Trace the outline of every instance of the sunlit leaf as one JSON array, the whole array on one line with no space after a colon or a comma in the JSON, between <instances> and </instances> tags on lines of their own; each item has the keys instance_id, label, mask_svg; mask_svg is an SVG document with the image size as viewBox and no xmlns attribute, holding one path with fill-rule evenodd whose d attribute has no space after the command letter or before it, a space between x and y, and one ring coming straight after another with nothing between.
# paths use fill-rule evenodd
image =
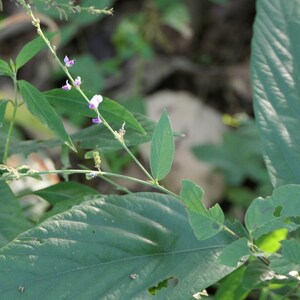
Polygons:
<instances>
[{"instance_id":1,"label":"sunlit leaf","mask_svg":"<svg viewBox=\"0 0 300 300\"><path fill-rule=\"evenodd\" d=\"M300 171L299 167L300 159L300 140L299 136L300 120L300 107L299 103L300 93L300 75L299 20L300 16L299 5L299 1L288 1L274 0L270 1L260 0L257 3L257 14L254 26L254 37L252 43L251 68L253 88L255 114L262 141L264 156L269 172L273 186L277 187L284 184L296 183L300 183Z\"/></svg>"}]
</instances>

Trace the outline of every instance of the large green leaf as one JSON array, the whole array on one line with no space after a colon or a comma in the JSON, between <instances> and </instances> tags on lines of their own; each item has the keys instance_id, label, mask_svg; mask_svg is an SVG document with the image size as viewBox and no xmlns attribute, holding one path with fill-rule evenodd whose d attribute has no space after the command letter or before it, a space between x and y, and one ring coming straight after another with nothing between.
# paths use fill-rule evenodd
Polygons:
<instances>
[{"instance_id":1,"label":"large green leaf","mask_svg":"<svg viewBox=\"0 0 300 300\"><path fill-rule=\"evenodd\" d=\"M65 129L61 120L55 111L45 98L43 94L37 89L29 83L21 79L18 83L21 93L29 111L44 124L59 138L68 146L73 150L76 151L76 149L73 144L70 138Z\"/></svg>"},{"instance_id":2,"label":"large green leaf","mask_svg":"<svg viewBox=\"0 0 300 300\"><path fill-rule=\"evenodd\" d=\"M0 241L0 247L3 247L5 245L19 234L31 227L31 224L27 221L22 213L21 208L19 204L17 199L9 187L4 181L0 181Z\"/></svg>"},{"instance_id":3,"label":"large green leaf","mask_svg":"<svg viewBox=\"0 0 300 300\"><path fill-rule=\"evenodd\" d=\"M141 193L122 196L113 196L86 201L68 211L50 218L35 228L24 233L0 251L1 280L0 291L2 299L17 299L22 293L22 299L164 299L190 299L192 295L219 280L234 269L217 263L217 258L224 247L232 242L232 238L226 233L221 233L213 238L205 241L198 241L189 225L185 210L178 199L165 195L153 193ZM172 279L175 285L160 289L155 296L148 292L148 288L157 286L162 282L167 282L167 279Z\"/></svg>"},{"instance_id":4,"label":"large green leaf","mask_svg":"<svg viewBox=\"0 0 300 300\"><path fill-rule=\"evenodd\" d=\"M260 198L254 200L248 209L245 216L245 224L250 234L256 239L261 236L280 228L287 228L290 232L295 230L300 226L299 222L292 217L298 217L300 214L299 197L300 199L300 185L285 185L274 190L272 197L267 197L266 199Z\"/></svg>"},{"instance_id":5,"label":"large green leaf","mask_svg":"<svg viewBox=\"0 0 300 300\"><path fill-rule=\"evenodd\" d=\"M24 65L25 64L39 52L44 48L46 47L46 43L45 42L41 37L38 37L33 40L27 43L20 51L16 59L16 68L18 69ZM48 38L52 38L56 33L47 33L46 36Z\"/></svg>"},{"instance_id":6,"label":"large green leaf","mask_svg":"<svg viewBox=\"0 0 300 300\"><path fill-rule=\"evenodd\" d=\"M299 167L300 161L300 137L299 133L300 123L300 107L299 103L300 93L300 63L299 24L300 12L299 8L300 4L299 0L290 1L274 0L270 1L262 0L257 0L257 15L254 27L254 36L252 44L251 70L252 76L255 114L257 122L262 139L264 155L272 182L275 187L285 184L292 183L300 183L300 171Z\"/></svg>"},{"instance_id":7,"label":"large green leaf","mask_svg":"<svg viewBox=\"0 0 300 300\"><path fill-rule=\"evenodd\" d=\"M161 180L170 172L174 157L174 142L172 129L169 120L166 110L162 114L160 119L156 127L151 141L150 154L150 164L151 170L153 177L157 180Z\"/></svg>"},{"instance_id":8,"label":"large green leaf","mask_svg":"<svg viewBox=\"0 0 300 300\"><path fill-rule=\"evenodd\" d=\"M95 111L88 109L88 104L81 94L76 90L71 90L67 92L61 89L54 89L43 93L49 102L49 103L63 111L68 113L77 114L84 116L91 117L96 117ZM143 128L133 115L133 114L120 104L108 98L104 98L104 102L100 104L99 109L101 113L108 123L114 123L120 127L124 121L126 124L126 128L129 127L143 134L147 134ZM87 93L87 96L92 97L91 93Z\"/></svg>"}]
</instances>

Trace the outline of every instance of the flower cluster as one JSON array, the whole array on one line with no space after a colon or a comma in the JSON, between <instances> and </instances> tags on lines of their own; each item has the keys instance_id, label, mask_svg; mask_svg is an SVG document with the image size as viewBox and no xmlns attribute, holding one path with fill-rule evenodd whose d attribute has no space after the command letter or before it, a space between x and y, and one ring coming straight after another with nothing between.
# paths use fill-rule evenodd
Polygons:
<instances>
[{"instance_id":1,"label":"flower cluster","mask_svg":"<svg viewBox=\"0 0 300 300\"><path fill-rule=\"evenodd\" d=\"M94 95L90 101L89 102L89 108L92 110L96 110L97 113L97 111L99 104L103 101L103 97L100 95ZM69 68L73 66L75 64L75 60L67 58L69 57L67 56L66 55L64 59L65 67ZM79 88L82 83L81 77L79 76L77 76L75 80L73 82L73 86ZM66 84L62 86L62 89L67 91L71 90L72 86L69 82L70 81L66 80ZM97 117L92 119L92 121L94 124L98 124L102 123L102 121L99 115L99 113Z\"/></svg>"}]
</instances>

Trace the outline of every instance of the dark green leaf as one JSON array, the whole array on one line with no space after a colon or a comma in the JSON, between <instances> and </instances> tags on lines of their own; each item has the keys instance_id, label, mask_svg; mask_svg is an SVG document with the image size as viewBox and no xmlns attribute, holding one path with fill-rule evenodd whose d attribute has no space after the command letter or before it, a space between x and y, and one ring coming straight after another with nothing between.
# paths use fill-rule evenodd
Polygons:
<instances>
[{"instance_id":1,"label":"dark green leaf","mask_svg":"<svg viewBox=\"0 0 300 300\"><path fill-rule=\"evenodd\" d=\"M270 280L270 272L271 272L270 268L260 261L259 260L255 260L248 264L248 265L245 271L243 281L243 287L250 290L255 289L266 286L268 284L268 280Z\"/></svg>"},{"instance_id":2,"label":"dark green leaf","mask_svg":"<svg viewBox=\"0 0 300 300\"><path fill-rule=\"evenodd\" d=\"M23 299L59 299L63 297L67 299L170 299L190 299L194 293L209 286L223 277L233 270L218 263L217 258L224 247L232 242L232 238L223 232L211 239L204 241L198 241L190 228L184 208L176 198L156 193L141 193L124 196L113 196L87 201L66 212L50 218L35 228L24 233L0 251L1 279L0 292L2 299L18 299L21 295ZM172 277L174 285L159 289L154 297L147 289L156 287ZM20 287L23 292L20 296Z\"/></svg>"},{"instance_id":3,"label":"dark green leaf","mask_svg":"<svg viewBox=\"0 0 300 300\"><path fill-rule=\"evenodd\" d=\"M270 262L270 268L275 272L282 275L287 275L292 271L290 270L295 270L299 272L300 272L300 264L295 263L288 259L284 258L280 255L274 255L269 258Z\"/></svg>"},{"instance_id":4,"label":"dark green leaf","mask_svg":"<svg viewBox=\"0 0 300 300\"><path fill-rule=\"evenodd\" d=\"M69 209L75 205L77 205L95 196L99 196L98 192L90 187L82 184L69 181L71 182L62 182L43 189L38 190L31 193L37 195L44 199L52 205L51 209L46 212L40 220L45 220L51 216L65 211Z\"/></svg>"},{"instance_id":5,"label":"dark green leaf","mask_svg":"<svg viewBox=\"0 0 300 300\"><path fill-rule=\"evenodd\" d=\"M46 47L46 43L45 42L41 37L38 37L26 44L20 51L16 59L16 68L19 69L31 59L44 48ZM47 38L50 39L57 34L52 32L52 33L45 34Z\"/></svg>"},{"instance_id":6,"label":"dark green leaf","mask_svg":"<svg viewBox=\"0 0 300 300\"><path fill-rule=\"evenodd\" d=\"M172 129L169 120L166 110L162 114L160 119L156 127L151 141L150 154L150 164L151 170L153 177L157 180L161 180L170 172L174 157L174 142Z\"/></svg>"},{"instance_id":7,"label":"dark green leaf","mask_svg":"<svg viewBox=\"0 0 300 300\"><path fill-rule=\"evenodd\" d=\"M33 86L27 82L23 80L18 81L21 93L29 111L44 124L58 137L68 146L73 150L76 151L76 149L73 144L70 138L65 129L61 120L55 111L45 98L43 94L37 89Z\"/></svg>"},{"instance_id":8,"label":"dark green leaf","mask_svg":"<svg viewBox=\"0 0 300 300\"><path fill-rule=\"evenodd\" d=\"M248 243L248 239L244 238L240 238L225 248L221 254L219 258L219 261L223 264L228 266L235 267L239 264L237 263L245 262L251 252L250 251Z\"/></svg>"},{"instance_id":9,"label":"dark green leaf","mask_svg":"<svg viewBox=\"0 0 300 300\"><path fill-rule=\"evenodd\" d=\"M256 118L262 140L264 156L269 172L273 186L277 187L284 184L296 183L300 183L300 171L299 167L300 159L300 139L299 135L300 121L300 108L299 104L300 92L300 76L299 20L300 14L298 9L299 5L299 1L288 1L274 0L270 1L260 0L257 3L257 14L254 27L254 37L252 43L251 69L252 77L254 100L254 106Z\"/></svg>"},{"instance_id":10,"label":"dark green leaf","mask_svg":"<svg viewBox=\"0 0 300 300\"><path fill-rule=\"evenodd\" d=\"M246 212L245 221L246 226L250 234L256 239L263 235L280 228L286 228L290 231L296 230L300 224L296 223L296 220L291 220L290 218L300 216L300 210L299 202L300 194L300 185L287 185L275 189L272 196L265 199L261 198L254 200Z\"/></svg>"},{"instance_id":11,"label":"dark green leaf","mask_svg":"<svg viewBox=\"0 0 300 300\"><path fill-rule=\"evenodd\" d=\"M300 265L300 242L294 239L290 239L292 240L285 240L281 242L282 244L282 257Z\"/></svg>"},{"instance_id":12,"label":"dark green leaf","mask_svg":"<svg viewBox=\"0 0 300 300\"><path fill-rule=\"evenodd\" d=\"M49 102L49 103L54 106L67 113L78 114L84 116L93 118L96 117L95 112L89 109L87 102L77 90L71 90L67 92L61 89L55 89L43 93ZM120 104L108 98L104 98L104 101L100 104L99 109L101 113L108 123L112 123L120 128L124 122L126 123L125 128L129 127L143 134L147 134L143 128L133 115L132 113L127 110ZM92 94L87 93L88 98L92 98Z\"/></svg>"},{"instance_id":13,"label":"dark green leaf","mask_svg":"<svg viewBox=\"0 0 300 300\"><path fill-rule=\"evenodd\" d=\"M221 207L217 204L207 210L202 203L203 190L197 185L191 181L183 180L180 195L186 205L188 209L188 214L190 223L198 239L206 239L211 237L223 230L225 217Z\"/></svg>"},{"instance_id":14,"label":"dark green leaf","mask_svg":"<svg viewBox=\"0 0 300 300\"><path fill-rule=\"evenodd\" d=\"M3 60L0 59L0 76L3 75L3 76L7 76L11 77L12 73L11 75L11 70L8 63Z\"/></svg>"},{"instance_id":15,"label":"dark green leaf","mask_svg":"<svg viewBox=\"0 0 300 300\"><path fill-rule=\"evenodd\" d=\"M245 267L241 267L230 274L225 278L222 280L213 299L216 300L241 300L246 299L247 295L251 292L250 291L243 288L242 284L242 280L244 275L245 269Z\"/></svg>"},{"instance_id":16,"label":"dark green leaf","mask_svg":"<svg viewBox=\"0 0 300 300\"><path fill-rule=\"evenodd\" d=\"M104 126L93 125L89 127L81 130L77 133L70 136L75 143L80 143L80 149L96 149L103 152L122 149L121 145ZM126 131L125 140L126 146L134 146L148 142L151 138L155 127L155 124L147 117L139 114L135 114L135 117L145 130L147 135L141 134L129 128ZM10 153L12 154L17 153L21 153L25 155L41 150L46 148L59 146L63 143L58 139L54 139L46 141L18 141L12 138ZM4 144L6 140L6 136L0 131L0 143ZM3 156L3 148L0 147L0 157Z\"/></svg>"},{"instance_id":17,"label":"dark green leaf","mask_svg":"<svg viewBox=\"0 0 300 300\"><path fill-rule=\"evenodd\" d=\"M5 182L0 180L0 205L1 209L0 214L0 247L2 247L15 238L19 234L31 227L31 224L27 221L22 213L21 208L16 197Z\"/></svg>"}]
</instances>

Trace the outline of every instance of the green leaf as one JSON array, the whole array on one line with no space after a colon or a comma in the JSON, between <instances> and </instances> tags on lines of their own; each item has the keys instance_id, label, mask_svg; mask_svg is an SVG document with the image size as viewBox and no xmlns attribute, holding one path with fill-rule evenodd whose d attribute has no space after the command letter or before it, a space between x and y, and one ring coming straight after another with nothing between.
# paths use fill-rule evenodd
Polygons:
<instances>
[{"instance_id":1,"label":"green leaf","mask_svg":"<svg viewBox=\"0 0 300 300\"><path fill-rule=\"evenodd\" d=\"M225 217L221 207L217 204L207 210L202 203L203 190L197 185L191 181L183 180L182 183L182 188L180 194L181 197L188 209L188 214L190 223L198 239L206 239L211 237L223 230Z\"/></svg>"},{"instance_id":2,"label":"green leaf","mask_svg":"<svg viewBox=\"0 0 300 300\"><path fill-rule=\"evenodd\" d=\"M52 205L51 209L46 212L43 216L40 221L44 220L48 218L53 215L63 212L69 209L75 205L77 205L95 196L99 196L98 192L90 187L79 183L69 181L71 182L62 182L43 189L38 190L31 193L37 195L41 197L45 200Z\"/></svg>"},{"instance_id":3,"label":"green leaf","mask_svg":"<svg viewBox=\"0 0 300 300\"><path fill-rule=\"evenodd\" d=\"M300 185L285 185L274 190L272 196L265 199L261 198L254 200L248 209L245 216L245 223L248 230L252 237L256 239L264 235L277 229L284 228L288 229L288 231L293 231L297 229L300 224L294 219L289 218L300 216L300 208L299 204L300 192Z\"/></svg>"},{"instance_id":4,"label":"green leaf","mask_svg":"<svg viewBox=\"0 0 300 300\"><path fill-rule=\"evenodd\" d=\"M78 114L87 117L96 117L95 112L89 109L88 104L81 94L76 90L71 90L67 92L61 89L55 89L43 93L49 102L49 103L55 107L67 113ZM129 127L143 134L147 134L141 125L136 119L133 114L120 104L108 98L104 98L104 101L100 104L99 108L101 113L108 123L112 123L118 125L119 129L124 121L126 124L125 128ZM92 94L87 93L88 98L92 98Z\"/></svg>"},{"instance_id":5,"label":"green leaf","mask_svg":"<svg viewBox=\"0 0 300 300\"><path fill-rule=\"evenodd\" d=\"M263 287L267 285L269 280L270 280L270 272L271 272L270 268L260 261L259 260L255 260L251 262L250 262L247 267L244 274L243 281L243 288L251 290Z\"/></svg>"},{"instance_id":6,"label":"green leaf","mask_svg":"<svg viewBox=\"0 0 300 300\"><path fill-rule=\"evenodd\" d=\"M170 172L172 164L174 157L174 142L172 129L169 120L166 110L162 114L160 119L156 127L151 141L150 154L150 164L151 170L153 177L157 180L161 180Z\"/></svg>"},{"instance_id":7,"label":"green leaf","mask_svg":"<svg viewBox=\"0 0 300 300\"><path fill-rule=\"evenodd\" d=\"M27 221L22 213L21 208L19 204L17 199L9 187L4 181L0 181L0 205L1 209L0 214L0 248L2 247L12 240L19 234L31 227L31 224Z\"/></svg>"},{"instance_id":8,"label":"green leaf","mask_svg":"<svg viewBox=\"0 0 300 300\"><path fill-rule=\"evenodd\" d=\"M46 43L45 42L41 37L38 37L26 44L20 51L16 59L16 68L19 69L31 59L44 48L46 47ZM47 33L46 36L49 40L50 39L57 34L52 32L53 33Z\"/></svg>"},{"instance_id":9,"label":"green leaf","mask_svg":"<svg viewBox=\"0 0 300 300\"><path fill-rule=\"evenodd\" d=\"M122 149L120 144L104 126L93 125L82 130L70 136L75 143L79 143L81 149L94 149L103 152ZM135 114L135 117L145 130L147 135L141 134L129 128L126 131L125 140L126 146L136 146L150 141L155 127L155 124L147 117L139 114ZM41 149L46 149L62 145L62 141L55 139L44 141L19 141L12 138L10 150L10 154L21 153L25 156L33 152L39 151ZM7 136L0 131L0 143L4 144ZM0 157L3 156L3 148L0 147Z\"/></svg>"},{"instance_id":10,"label":"green leaf","mask_svg":"<svg viewBox=\"0 0 300 300\"><path fill-rule=\"evenodd\" d=\"M271 1L259 0L257 3L257 14L254 27L254 35L252 43L251 71L252 75L255 114L260 133L263 146L264 157L267 165L273 186L277 187L284 184L296 183L300 183L300 171L299 167L300 159L300 153L298 150L300 146L299 130L300 124L300 108L299 104L300 92L300 83L299 78L300 74L299 23L300 13L298 9L299 5L299 1L285 1L277 0Z\"/></svg>"},{"instance_id":11,"label":"green leaf","mask_svg":"<svg viewBox=\"0 0 300 300\"><path fill-rule=\"evenodd\" d=\"M292 269L293 270L300 272L300 264L295 263L288 259L284 258L280 255L274 255L270 257L269 256L270 264L270 268L275 272L282 275L289 275Z\"/></svg>"},{"instance_id":12,"label":"green leaf","mask_svg":"<svg viewBox=\"0 0 300 300\"><path fill-rule=\"evenodd\" d=\"M47 101L42 93L37 89L29 83L21 79L18 83L21 93L29 111L44 124L58 137L68 146L74 151L76 152L76 149L73 144L70 138L65 129L61 120L55 111L52 107Z\"/></svg>"},{"instance_id":13,"label":"green leaf","mask_svg":"<svg viewBox=\"0 0 300 300\"><path fill-rule=\"evenodd\" d=\"M248 243L248 239L244 238L240 238L225 248L219 257L219 260L222 264L233 267L236 267L238 263L243 262L248 258L251 253Z\"/></svg>"},{"instance_id":14,"label":"green leaf","mask_svg":"<svg viewBox=\"0 0 300 300\"><path fill-rule=\"evenodd\" d=\"M247 290L243 288L242 284L242 280L244 275L245 269L245 267L240 267L240 268L234 271L221 281L221 283L218 288L216 293L213 298L215 300L241 300L246 299L251 290Z\"/></svg>"},{"instance_id":15,"label":"green leaf","mask_svg":"<svg viewBox=\"0 0 300 300\"><path fill-rule=\"evenodd\" d=\"M292 240L285 240L281 242L282 244L282 257L300 265L300 242L294 239L290 239Z\"/></svg>"},{"instance_id":16,"label":"green leaf","mask_svg":"<svg viewBox=\"0 0 300 300\"><path fill-rule=\"evenodd\" d=\"M22 299L41 299L48 300L65 298L70 299L189 299L196 291L203 290L235 269L217 263L218 255L233 239L223 232L210 240L198 241L190 228L184 208L176 198L156 193L140 193L123 196L113 196L87 201L63 213L50 218L38 226L21 235L0 251L1 279L0 292L2 299L18 299L22 289ZM175 286L162 287L154 296L147 290L170 278L174 278Z\"/></svg>"},{"instance_id":17,"label":"green leaf","mask_svg":"<svg viewBox=\"0 0 300 300\"><path fill-rule=\"evenodd\" d=\"M7 76L11 77L12 75L11 70L8 63L3 60L0 59L0 76Z\"/></svg>"},{"instance_id":18,"label":"green leaf","mask_svg":"<svg viewBox=\"0 0 300 300\"><path fill-rule=\"evenodd\" d=\"M197 185L193 182L188 180L182 180L182 188L180 192L180 195L182 199L186 205L188 209L194 211L199 212L204 214L208 213L202 202L204 192L201 188L201 187Z\"/></svg>"},{"instance_id":19,"label":"green leaf","mask_svg":"<svg viewBox=\"0 0 300 300\"><path fill-rule=\"evenodd\" d=\"M0 128L2 127L5 115L6 108L8 103L8 100L0 100Z\"/></svg>"}]
</instances>

